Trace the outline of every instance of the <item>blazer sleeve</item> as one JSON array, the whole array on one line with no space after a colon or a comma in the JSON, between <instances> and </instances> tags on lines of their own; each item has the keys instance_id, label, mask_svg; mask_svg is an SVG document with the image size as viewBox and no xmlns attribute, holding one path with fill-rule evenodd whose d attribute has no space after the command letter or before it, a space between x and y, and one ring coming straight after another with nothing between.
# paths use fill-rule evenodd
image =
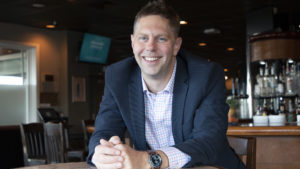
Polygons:
<instances>
[{"instance_id":1,"label":"blazer sleeve","mask_svg":"<svg viewBox=\"0 0 300 169\"><path fill-rule=\"evenodd\" d=\"M99 111L95 121L95 130L90 139L89 144L89 154L87 158L87 162L91 164L91 159L94 153L94 150L96 146L100 144L100 139L103 139L102 138L107 140L111 137L116 135L120 137L124 141L125 125L118 109L117 103L116 102L114 98L113 92L110 87L111 79L113 75L108 67L105 76L105 81L104 94L101 102Z\"/></svg>"},{"instance_id":2,"label":"blazer sleeve","mask_svg":"<svg viewBox=\"0 0 300 169\"><path fill-rule=\"evenodd\" d=\"M227 124L228 126L227 119L228 105L226 104L224 75L221 67L215 64L214 68L208 74L208 79L204 89L205 93L202 100L194 111L193 128L189 138L183 142L174 146L191 157L191 161L183 167L192 167L190 166L205 164L205 165L210 164L215 165L218 160L217 156L221 154L224 150L228 149L227 144L226 138Z\"/></svg>"}]
</instances>

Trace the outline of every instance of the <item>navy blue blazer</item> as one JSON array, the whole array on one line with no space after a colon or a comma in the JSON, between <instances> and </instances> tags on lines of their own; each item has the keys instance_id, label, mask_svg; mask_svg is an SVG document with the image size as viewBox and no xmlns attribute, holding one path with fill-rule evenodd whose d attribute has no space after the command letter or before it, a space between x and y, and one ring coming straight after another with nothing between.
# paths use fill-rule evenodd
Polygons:
<instances>
[{"instance_id":1,"label":"navy blue blazer","mask_svg":"<svg viewBox=\"0 0 300 169\"><path fill-rule=\"evenodd\" d=\"M226 138L228 105L226 104L224 75L222 67L213 62L209 62L205 60L180 50L177 57L177 67L173 94L172 115L172 130L175 142L174 147L191 156L191 161L184 167L191 167L197 165L214 165L232 169L245 168L239 158L229 146ZM132 57L111 65L107 68L105 76L105 85L104 94L95 123L95 131L90 140L88 162L90 162L94 149L99 143L100 138L108 139L112 136L117 135L124 139L124 133L127 128L136 150L148 150L145 135L145 117L144 98L142 88L141 71L134 58Z\"/></svg>"}]
</instances>

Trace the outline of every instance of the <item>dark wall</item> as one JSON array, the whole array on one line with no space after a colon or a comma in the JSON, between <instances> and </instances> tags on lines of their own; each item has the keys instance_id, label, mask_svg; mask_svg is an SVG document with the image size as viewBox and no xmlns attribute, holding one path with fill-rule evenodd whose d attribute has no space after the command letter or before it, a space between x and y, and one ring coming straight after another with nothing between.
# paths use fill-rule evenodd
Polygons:
<instances>
[{"instance_id":1,"label":"dark wall","mask_svg":"<svg viewBox=\"0 0 300 169\"><path fill-rule=\"evenodd\" d=\"M69 120L69 124L72 126L70 132L74 134L75 133L82 133L81 122L82 119L89 119L93 118L98 113L99 103L103 94L104 79L102 71L103 65L99 64L82 62L78 61L79 53L80 53L81 45L83 37L83 33L70 31L67 36L68 52L68 86L69 114L68 112ZM72 102L72 76L79 77L84 77L86 81L86 102Z\"/></svg>"},{"instance_id":2,"label":"dark wall","mask_svg":"<svg viewBox=\"0 0 300 169\"><path fill-rule=\"evenodd\" d=\"M24 165L23 160L23 155L21 138L19 126L1 126L0 129L0 159L1 169L8 169L13 168L20 167Z\"/></svg>"}]
</instances>

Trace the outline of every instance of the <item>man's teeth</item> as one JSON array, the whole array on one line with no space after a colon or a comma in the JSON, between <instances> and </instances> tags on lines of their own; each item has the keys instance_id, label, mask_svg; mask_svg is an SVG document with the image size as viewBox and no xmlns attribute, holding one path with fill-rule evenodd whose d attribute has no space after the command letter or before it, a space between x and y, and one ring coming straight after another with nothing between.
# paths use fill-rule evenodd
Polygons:
<instances>
[{"instance_id":1,"label":"man's teeth","mask_svg":"<svg viewBox=\"0 0 300 169\"><path fill-rule=\"evenodd\" d=\"M154 61L160 59L156 57L145 57L145 60L150 61Z\"/></svg>"}]
</instances>

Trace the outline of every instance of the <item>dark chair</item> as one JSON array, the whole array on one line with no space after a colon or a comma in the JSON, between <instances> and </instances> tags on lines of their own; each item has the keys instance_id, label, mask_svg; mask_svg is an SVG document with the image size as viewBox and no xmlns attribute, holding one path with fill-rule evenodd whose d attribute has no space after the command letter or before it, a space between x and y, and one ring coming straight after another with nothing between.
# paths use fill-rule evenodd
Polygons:
<instances>
[{"instance_id":1,"label":"dark chair","mask_svg":"<svg viewBox=\"0 0 300 169\"><path fill-rule=\"evenodd\" d=\"M44 137L44 133L43 124L41 123L31 123L27 124L20 124L20 128L21 136L23 147L24 165L26 166L39 165L46 164L46 155Z\"/></svg>"},{"instance_id":2,"label":"dark chair","mask_svg":"<svg viewBox=\"0 0 300 169\"><path fill-rule=\"evenodd\" d=\"M70 151L66 149L66 142L63 124L61 123L53 123L49 122L44 124L45 141L46 145L47 159L48 163L61 163L71 161L71 159L78 159L78 161L83 161L83 152L81 151Z\"/></svg>"},{"instance_id":3,"label":"dark chair","mask_svg":"<svg viewBox=\"0 0 300 169\"><path fill-rule=\"evenodd\" d=\"M68 119L65 117L61 117L59 113L53 108L49 107L50 108L46 107L48 108L38 108L38 115L41 121L46 123L47 122L52 122L59 123L57 122L67 123Z\"/></svg>"},{"instance_id":4,"label":"dark chair","mask_svg":"<svg viewBox=\"0 0 300 169\"><path fill-rule=\"evenodd\" d=\"M88 126L94 126L95 120L82 120L82 125L84 140L84 148L85 152L88 152L88 148L89 140L91 135L92 134L88 132L86 128Z\"/></svg>"},{"instance_id":5,"label":"dark chair","mask_svg":"<svg viewBox=\"0 0 300 169\"><path fill-rule=\"evenodd\" d=\"M247 138L231 137L227 137L230 145L240 157L246 165L247 169L255 169L256 167L256 139L254 138ZM245 158L243 157L246 157L246 163L245 160L244 160Z\"/></svg>"}]
</instances>

